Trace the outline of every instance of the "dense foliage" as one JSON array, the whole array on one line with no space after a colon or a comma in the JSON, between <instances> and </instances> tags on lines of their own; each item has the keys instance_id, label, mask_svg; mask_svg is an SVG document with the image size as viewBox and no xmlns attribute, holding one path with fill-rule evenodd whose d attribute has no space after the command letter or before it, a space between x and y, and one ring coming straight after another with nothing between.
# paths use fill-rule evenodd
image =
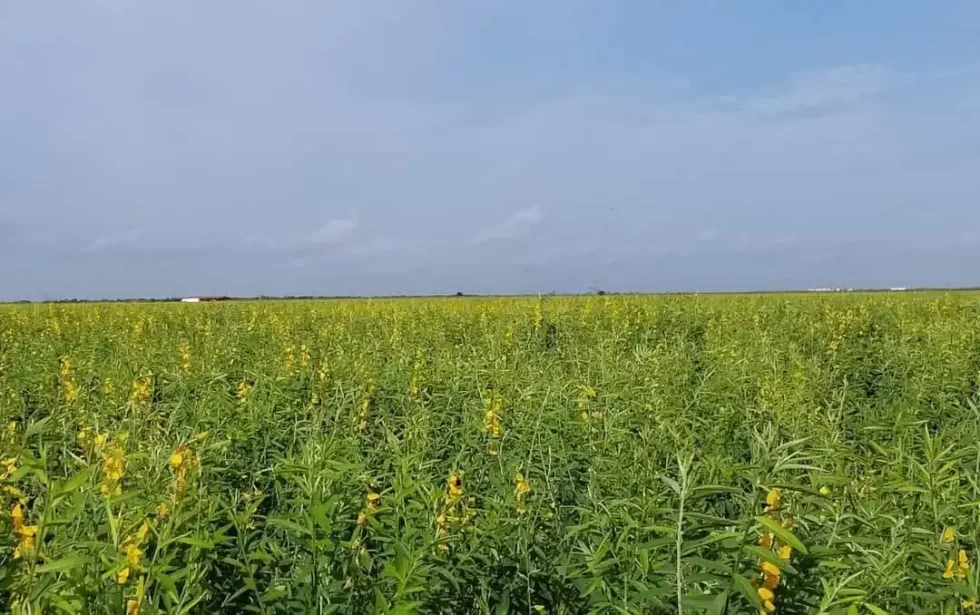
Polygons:
<instances>
[{"instance_id":1,"label":"dense foliage","mask_svg":"<svg viewBox=\"0 0 980 615\"><path fill-rule=\"evenodd\" d=\"M958 613L975 609L980 524L980 303L974 293L693 297L623 297L153 304L0 306L0 611L19 613L508 613Z\"/></svg>"}]
</instances>

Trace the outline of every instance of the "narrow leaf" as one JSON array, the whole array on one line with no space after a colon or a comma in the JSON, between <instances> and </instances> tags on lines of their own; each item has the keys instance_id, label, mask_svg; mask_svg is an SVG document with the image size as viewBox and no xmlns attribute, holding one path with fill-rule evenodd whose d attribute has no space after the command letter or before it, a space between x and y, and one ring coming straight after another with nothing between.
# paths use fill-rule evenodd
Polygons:
<instances>
[{"instance_id":1,"label":"narrow leaf","mask_svg":"<svg viewBox=\"0 0 980 615\"><path fill-rule=\"evenodd\" d=\"M760 516L755 519L770 530L778 539L787 544L804 555L808 554L808 551L804 544L789 530L785 528L777 521L771 518L764 516Z\"/></svg>"}]
</instances>

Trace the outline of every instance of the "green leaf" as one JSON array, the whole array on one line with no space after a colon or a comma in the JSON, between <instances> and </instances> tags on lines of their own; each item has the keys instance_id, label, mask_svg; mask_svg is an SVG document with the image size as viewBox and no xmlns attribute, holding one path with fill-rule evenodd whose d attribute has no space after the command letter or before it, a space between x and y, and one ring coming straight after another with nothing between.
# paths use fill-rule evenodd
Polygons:
<instances>
[{"instance_id":1,"label":"green leaf","mask_svg":"<svg viewBox=\"0 0 980 615\"><path fill-rule=\"evenodd\" d=\"M734 574L732 582L733 588L743 595L757 611L763 610L763 603L759 597L756 589L747 578L740 574Z\"/></svg>"},{"instance_id":2,"label":"green leaf","mask_svg":"<svg viewBox=\"0 0 980 615\"><path fill-rule=\"evenodd\" d=\"M50 421L52 417L48 416L37 421L28 426L23 435L23 439L27 440L36 435L42 432Z\"/></svg>"},{"instance_id":3,"label":"green leaf","mask_svg":"<svg viewBox=\"0 0 980 615\"><path fill-rule=\"evenodd\" d=\"M680 485L673 479L668 476L662 475L661 480L675 492L679 497L682 492Z\"/></svg>"},{"instance_id":4,"label":"green leaf","mask_svg":"<svg viewBox=\"0 0 980 615\"><path fill-rule=\"evenodd\" d=\"M55 493L58 495L62 495L69 494L76 490L85 484L91 473L91 467L87 467L77 473L67 481L55 487Z\"/></svg>"},{"instance_id":5,"label":"green leaf","mask_svg":"<svg viewBox=\"0 0 980 615\"><path fill-rule=\"evenodd\" d=\"M755 555L761 559L774 565L782 571L788 572L792 574L798 574L797 570L786 560L782 559L778 554L769 549L764 549L754 545L745 545L744 550Z\"/></svg>"},{"instance_id":6,"label":"green leaf","mask_svg":"<svg viewBox=\"0 0 980 615\"><path fill-rule=\"evenodd\" d=\"M310 529L303 526L295 522L281 518L270 518L267 523L267 525L280 528L301 535L313 535L314 532Z\"/></svg>"},{"instance_id":7,"label":"green leaf","mask_svg":"<svg viewBox=\"0 0 980 615\"><path fill-rule=\"evenodd\" d=\"M771 518L764 516L757 516L756 520L770 530L779 540L805 555L809 553L804 544L789 530L785 528L777 521Z\"/></svg>"},{"instance_id":8,"label":"green leaf","mask_svg":"<svg viewBox=\"0 0 980 615\"><path fill-rule=\"evenodd\" d=\"M688 496L690 500L692 500L713 495L724 494L739 496L744 496L745 492L741 489L719 485L702 485L692 489L690 495Z\"/></svg>"},{"instance_id":9,"label":"green leaf","mask_svg":"<svg viewBox=\"0 0 980 615\"><path fill-rule=\"evenodd\" d=\"M698 611L707 611L716 608L716 603L717 597L710 594L705 594L697 596L685 596L683 599L683 603L685 610L690 609Z\"/></svg>"},{"instance_id":10,"label":"green leaf","mask_svg":"<svg viewBox=\"0 0 980 615\"><path fill-rule=\"evenodd\" d=\"M501 598L497 605L495 612L498 615L505 615L510 612L510 593L509 588L505 587L502 594Z\"/></svg>"},{"instance_id":11,"label":"green leaf","mask_svg":"<svg viewBox=\"0 0 980 615\"><path fill-rule=\"evenodd\" d=\"M269 589L264 593L262 594L260 599L262 603L272 602L280 599L288 595L287 589L280 587L274 587Z\"/></svg>"},{"instance_id":12,"label":"green leaf","mask_svg":"<svg viewBox=\"0 0 980 615\"><path fill-rule=\"evenodd\" d=\"M890 615L888 612L872 604L868 603L864 603L863 606L870 611L874 615Z\"/></svg>"},{"instance_id":13,"label":"green leaf","mask_svg":"<svg viewBox=\"0 0 980 615\"><path fill-rule=\"evenodd\" d=\"M706 615L723 615L728 602L728 592L725 591L715 597L714 603L710 606L706 612Z\"/></svg>"},{"instance_id":14,"label":"green leaf","mask_svg":"<svg viewBox=\"0 0 980 615\"><path fill-rule=\"evenodd\" d=\"M185 537L177 540L177 542L191 546L203 549L210 549L214 547L213 543L195 538Z\"/></svg>"},{"instance_id":15,"label":"green leaf","mask_svg":"<svg viewBox=\"0 0 980 615\"><path fill-rule=\"evenodd\" d=\"M37 567L36 572L41 574L46 573L61 572L74 569L83 566L86 560L83 556L73 555L61 559L46 563Z\"/></svg>"}]
</instances>

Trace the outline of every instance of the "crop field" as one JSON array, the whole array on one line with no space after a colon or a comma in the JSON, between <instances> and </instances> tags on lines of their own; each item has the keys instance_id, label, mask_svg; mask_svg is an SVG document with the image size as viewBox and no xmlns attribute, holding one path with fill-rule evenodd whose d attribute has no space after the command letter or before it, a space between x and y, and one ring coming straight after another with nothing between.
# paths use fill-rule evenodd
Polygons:
<instances>
[{"instance_id":1,"label":"crop field","mask_svg":"<svg viewBox=\"0 0 980 615\"><path fill-rule=\"evenodd\" d=\"M0 613L709 613L977 613L980 493L980 296L968 292L822 295L417 299L177 304L0 305Z\"/></svg>"}]
</instances>

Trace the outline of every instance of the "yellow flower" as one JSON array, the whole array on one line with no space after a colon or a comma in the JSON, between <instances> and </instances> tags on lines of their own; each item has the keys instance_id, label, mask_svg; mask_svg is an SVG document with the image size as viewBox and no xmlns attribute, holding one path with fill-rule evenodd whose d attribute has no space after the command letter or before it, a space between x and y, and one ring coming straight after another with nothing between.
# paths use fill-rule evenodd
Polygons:
<instances>
[{"instance_id":1,"label":"yellow flower","mask_svg":"<svg viewBox=\"0 0 980 615\"><path fill-rule=\"evenodd\" d=\"M831 491L828 486L822 486L819 491L820 494L825 497L830 495Z\"/></svg>"},{"instance_id":2,"label":"yellow flower","mask_svg":"<svg viewBox=\"0 0 980 615\"><path fill-rule=\"evenodd\" d=\"M531 490L531 485L520 471L515 474L515 495L517 502L517 512L522 513L526 512L525 503L525 497Z\"/></svg>"},{"instance_id":3,"label":"yellow flower","mask_svg":"<svg viewBox=\"0 0 980 615\"><path fill-rule=\"evenodd\" d=\"M515 477L516 487L516 491L518 495L525 495L531 491L531 487L529 482L525 478L522 473L518 472Z\"/></svg>"},{"instance_id":4,"label":"yellow flower","mask_svg":"<svg viewBox=\"0 0 980 615\"><path fill-rule=\"evenodd\" d=\"M779 550L779 556L784 560L789 560L792 554L792 550L791 546L787 545L782 545Z\"/></svg>"},{"instance_id":5,"label":"yellow flower","mask_svg":"<svg viewBox=\"0 0 980 615\"><path fill-rule=\"evenodd\" d=\"M951 544L954 542L956 535L956 531L954 527L946 527L942 533L941 542L944 544Z\"/></svg>"},{"instance_id":6,"label":"yellow flower","mask_svg":"<svg viewBox=\"0 0 980 615\"><path fill-rule=\"evenodd\" d=\"M125 450L118 444L114 444L102 453L103 463L103 482L101 487L102 496L117 495L121 494L121 481L125 473L125 467L126 457Z\"/></svg>"},{"instance_id":7,"label":"yellow flower","mask_svg":"<svg viewBox=\"0 0 980 615\"><path fill-rule=\"evenodd\" d=\"M240 402L244 402L249 396L251 392L252 387L248 383L244 381L240 381L237 386L236 391L236 399Z\"/></svg>"},{"instance_id":8,"label":"yellow flower","mask_svg":"<svg viewBox=\"0 0 980 615\"><path fill-rule=\"evenodd\" d=\"M766 512L776 511L780 508L781 500L781 493L779 489L772 489L767 492L766 501Z\"/></svg>"},{"instance_id":9,"label":"yellow flower","mask_svg":"<svg viewBox=\"0 0 980 615\"><path fill-rule=\"evenodd\" d=\"M777 578L781 576L781 572L779 568L770 562L766 561L762 562L760 567L763 572L768 576L777 577Z\"/></svg>"},{"instance_id":10,"label":"yellow flower","mask_svg":"<svg viewBox=\"0 0 980 615\"><path fill-rule=\"evenodd\" d=\"M143 552L135 543L130 543L123 548L126 556L127 565L134 568L139 566L141 564Z\"/></svg>"},{"instance_id":11,"label":"yellow flower","mask_svg":"<svg viewBox=\"0 0 980 615\"><path fill-rule=\"evenodd\" d=\"M448 478L447 483L447 490L445 498L446 503L450 505L455 502L463 496L464 492L460 476L456 473L451 473Z\"/></svg>"},{"instance_id":12,"label":"yellow flower","mask_svg":"<svg viewBox=\"0 0 980 615\"><path fill-rule=\"evenodd\" d=\"M954 575L954 570L955 564L954 560L948 559L946 563L945 572L944 570L943 577L945 579L952 579Z\"/></svg>"},{"instance_id":13,"label":"yellow flower","mask_svg":"<svg viewBox=\"0 0 980 615\"><path fill-rule=\"evenodd\" d=\"M169 505L165 503L161 503L156 509L156 515L161 519L165 519L169 517L171 511Z\"/></svg>"},{"instance_id":14,"label":"yellow flower","mask_svg":"<svg viewBox=\"0 0 980 615\"><path fill-rule=\"evenodd\" d=\"M776 608L774 603L775 595L771 588L765 587L761 587L756 591L763 604L763 613L769 613L774 612Z\"/></svg>"},{"instance_id":15,"label":"yellow flower","mask_svg":"<svg viewBox=\"0 0 980 615\"><path fill-rule=\"evenodd\" d=\"M773 544L773 536L770 534L765 534L760 537L760 546L765 549L771 549Z\"/></svg>"},{"instance_id":16,"label":"yellow flower","mask_svg":"<svg viewBox=\"0 0 980 615\"><path fill-rule=\"evenodd\" d=\"M0 463L3 467L3 473L0 477L0 480L6 480L10 475L14 474L17 470L17 459L13 458L7 458L0 461Z\"/></svg>"},{"instance_id":17,"label":"yellow flower","mask_svg":"<svg viewBox=\"0 0 980 615\"><path fill-rule=\"evenodd\" d=\"M138 378L133 384L131 391L130 400L135 403L145 403L150 400L152 392L152 384L149 377Z\"/></svg>"},{"instance_id":18,"label":"yellow flower","mask_svg":"<svg viewBox=\"0 0 980 615\"><path fill-rule=\"evenodd\" d=\"M24 525L24 513L21 505L16 503L11 513L12 525L15 534L19 537L19 541L13 555L14 559L19 559L27 552L33 550L35 546L35 539L37 531L37 526Z\"/></svg>"},{"instance_id":19,"label":"yellow flower","mask_svg":"<svg viewBox=\"0 0 980 615\"><path fill-rule=\"evenodd\" d=\"M183 463L183 455L179 451L172 454L169 458L169 464L173 469L177 469L181 467Z\"/></svg>"},{"instance_id":20,"label":"yellow flower","mask_svg":"<svg viewBox=\"0 0 980 615\"><path fill-rule=\"evenodd\" d=\"M13 559L20 559L25 553L34 549L35 545L35 539L32 537L23 537L15 549L13 556Z\"/></svg>"},{"instance_id":21,"label":"yellow flower","mask_svg":"<svg viewBox=\"0 0 980 615\"><path fill-rule=\"evenodd\" d=\"M17 534L24 538L32 538L36 536L37 526L22 525L15 530Z\"/></svg>"},{"instance_id":22,"label":"yellow flower","mask_svg":"<svg viewBox=\"0 0 980 615\"><path fill-rule=\"evenodd\" d=\"M965 579L969 572L969 563L967 553L965 550L961 549L958 554L958 562L957 577L961 580Z\"/></svg>"},{"instance_id":23,"label":"yellow flower","mask_svg":"<svg viewBox=\"0 0 980 615\"><path fill-rule=\"evenodd\" d=\"M150 529L148 523L144 521L137 532L131 535L125 539L121 547L125 557L126 566L120 572L117 577L117 583L121 585L127 583L132 569L138 569L141 565L144 552L139 546L147 540Z\"/></svg>"},{"instance_id":24,"label":"yellow flower","mask_svg":"<svg viewBox=\"0 0 980 615\"><path fill-rule=\"evenodd\" d=\"M962 600L962 607L964 611L971 611L976 608L977 603L974 598L970 598Z\"/></svg>"}]
</instances>

